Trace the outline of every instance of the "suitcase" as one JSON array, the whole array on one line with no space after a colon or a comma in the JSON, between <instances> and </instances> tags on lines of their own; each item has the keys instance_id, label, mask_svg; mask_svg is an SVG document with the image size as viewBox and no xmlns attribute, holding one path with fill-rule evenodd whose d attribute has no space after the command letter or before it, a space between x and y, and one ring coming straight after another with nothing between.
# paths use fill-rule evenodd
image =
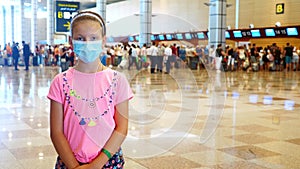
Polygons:
<instances>
[{"instance_id":1,"label":"suitcase","mask_svg":"<svg viewBox=\"0 0 300 169\"><path fill-rule=\"evenodd\" d=\"M38 66L38 57L36 56L34 56L32 60L33 64L33 66Z\"/></svg>"},{"instance_id":2,"label":"suitcase","mask_svg":"<svg viewBox=\"0 0 300 169\"><path fill-rule=\"evenodd\" d=\"M128 61L125 59L124 58L118 66L119 67L122 69L126 67Z\"/></svg>"},{"instance_id":3,"label":"suitcase","mask_svg":"<svg viewBox=\"0 0 300 169\"><path fill-rule=\"evenodd\" d=\"M8 57L7 60L7 66L13 66L13 58L12 57Z\"/></svg>"},{"instance_id":4,"label":"suitcase","mask_svg":"<svg viewBox=\"0 0 300 169\"><path fill-rule=\"evenodd\" d=\"M252 70L255 72L257 72L259 69L258 63L252 63Z\"/></svg>"}]
</instances>

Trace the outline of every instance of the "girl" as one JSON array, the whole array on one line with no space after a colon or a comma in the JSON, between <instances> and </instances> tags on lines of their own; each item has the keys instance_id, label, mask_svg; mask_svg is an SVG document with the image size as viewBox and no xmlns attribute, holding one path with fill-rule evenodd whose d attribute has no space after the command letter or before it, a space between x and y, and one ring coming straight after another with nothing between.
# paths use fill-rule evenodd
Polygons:
<instances>
[{"instance_id":1,"label":"girl","mask_svg":"<svg viewBox=\"0 0 300 169\"><path fill-rule=\"evenodd\" d=\"M86 11L79 13L73 17L71 24L71 37L70 42L73 49L79 60L77 65L57 75L52 81L48 95L51 103L50 108L50 135L54 146L58 154L55 169L89 169L112 168L123 168L124 161L121 148L120 147L126 136L128 125L128 101L133 95L126 78L119 73L108 68L101 64L99 57L105 45L105 25L102 18L96 13Z\"/></svg>"}]
</instances>

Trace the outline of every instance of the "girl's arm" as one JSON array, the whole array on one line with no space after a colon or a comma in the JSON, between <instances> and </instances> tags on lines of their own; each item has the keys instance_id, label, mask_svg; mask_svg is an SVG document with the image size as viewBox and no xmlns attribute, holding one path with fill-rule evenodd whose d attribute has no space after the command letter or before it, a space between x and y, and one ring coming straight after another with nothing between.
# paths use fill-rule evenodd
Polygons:
<instances>
[{"instance_id":1,"label":"girl's arm","mask_svg":"<svg viewBox=\"0 0 300 169\"><path fill-rule=\"evenodd\" d=\"M51 100L50 111L50 136L53 144L57 152L64 163L67 167L67 168L72 169L80 165L74 156L69 144L63 133L63 105L55 101Z\"/></svg>"},{"instance_id":2,"label":"girl's arm","mask_svg":"<svg viewBox=\"0 0 300 169\"><path fill-rule=\"evenodd\" d=\"M119 149L121 145L125 139L127 135L128 127L128 100L125 101L117 105L116 106L116 110L114 118L115 120L116 126L111 136L104 147L104 149L108 150L111 154L113 156ZM90 164L89 164L87 168L94 169L98 169L103 167L109 159L105 153L101 152L97 158L93 160L94 161Z\"/></svg>"}]
</instances>

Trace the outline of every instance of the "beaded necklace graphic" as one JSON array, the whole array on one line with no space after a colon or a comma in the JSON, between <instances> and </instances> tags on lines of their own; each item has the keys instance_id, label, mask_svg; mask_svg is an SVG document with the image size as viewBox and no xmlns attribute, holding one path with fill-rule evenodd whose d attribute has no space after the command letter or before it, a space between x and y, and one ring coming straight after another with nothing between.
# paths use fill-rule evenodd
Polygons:
<instances>
[{"instance_id":1,"label":"beaded necklace graphic","mask_svg":"<svg viewBox=\"0 0 300 169\"><path fill-rule=\"evenodd\" d=\"M113 98L115 94L115 91L112 89L116 87L117 83L117 72L114 72L112 82L105 91L103 95L94 98L90 98L92 99L82 97L81 95L76 93L76 91L72 88L71 87L67 80L66 73L63 74L63 91L66 98L66 100L75 116L76 116L81 119L79 123L81 125L95 126L96 124L95 120L96 121L101 117L108 113L110 110L111 105L113 101ZM89 108L95 108L96 106L96 102L97 102L104 98L109 97L109 104L108 102L107 108L105 108L103 112L98 112L100 113L96 116L92 117L88 117L84 116L77 111L71 101L71 97L74 97L74 99L80 100L88 103ZM111 95L109 95L109 93L111 90Z\"/></svg>"}]
</instances>

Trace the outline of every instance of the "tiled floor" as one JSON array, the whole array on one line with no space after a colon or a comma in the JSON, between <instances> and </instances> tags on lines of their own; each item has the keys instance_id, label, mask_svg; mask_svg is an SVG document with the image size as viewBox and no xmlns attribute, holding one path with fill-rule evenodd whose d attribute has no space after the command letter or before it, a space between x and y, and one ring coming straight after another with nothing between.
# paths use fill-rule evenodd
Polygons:
<instances>
[{"instance_id":1,"label":"tiled floor","mask_svg":"<svg viewBox=\"0 0 300 169\"><path fill-rule=\"evenodd\" d=\"M172 70L172 74L151 74L146 71L133 71L121 70L127 77L135 94L134 98L130 103L129 134L123 145L126 161L126 168L133 169L183 168L206 169L222 168L227 169L240 168L263 169L296 169L300 167L300 72L225 72L218 73L212 70L199 70L180 69ZM56 153L49 138L49 101L46 97L52 78L58 73L59 69L47 67L31 67L30 71L26 72L22 70L15 72L13 68L1 67L0 73L0 169L52 169L56 158Z\"/></svg>"}]
</instances>

